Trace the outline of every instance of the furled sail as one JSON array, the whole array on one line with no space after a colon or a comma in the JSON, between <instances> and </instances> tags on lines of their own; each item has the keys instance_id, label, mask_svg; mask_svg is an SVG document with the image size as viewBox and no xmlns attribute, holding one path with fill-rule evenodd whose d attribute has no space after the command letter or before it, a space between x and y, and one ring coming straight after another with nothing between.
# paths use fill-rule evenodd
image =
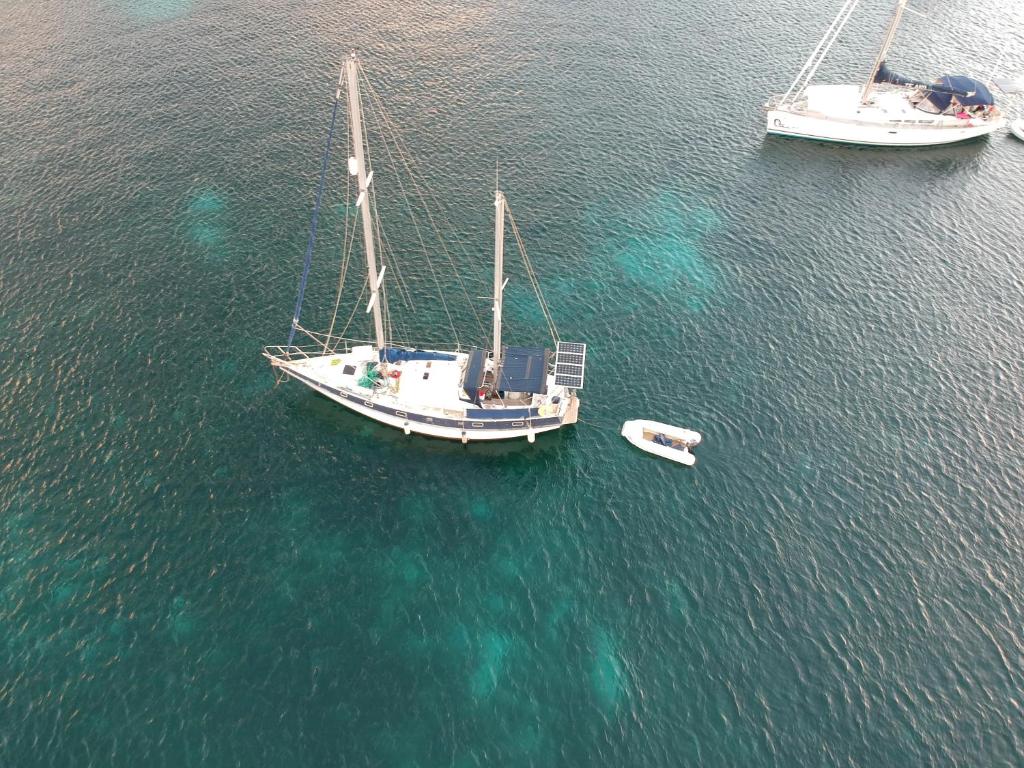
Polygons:
<instances>
[{"instance_id":1,"label":"furled sail","mask_svg":"<svg viewBox=\"0 0 1024 768\"><path fill-rule=\"evenodd\" d=\"M887 83L904 86L919 86L928 87L929 84L922 81L916 80L902 76L889 69L885 61L883 61L876 72L874 78L875 84Z\"/></svg>"}]
</instances>

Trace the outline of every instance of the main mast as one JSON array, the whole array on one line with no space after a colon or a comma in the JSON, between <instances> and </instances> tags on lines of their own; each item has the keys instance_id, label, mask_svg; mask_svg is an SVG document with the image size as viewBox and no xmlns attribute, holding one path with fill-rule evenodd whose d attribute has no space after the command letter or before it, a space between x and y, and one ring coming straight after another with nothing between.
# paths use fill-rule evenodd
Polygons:
<instances>
[{"instance_id":1,"label":"main mast","mask_svg":"<svg viewBox=\"0 0 1024 768\"><path fill-rule=\"evenodd\" d=\"M889 49L893 41L908 0L898 0L894 15L887 29L882 45L861 96L861 103L866 104L875 85L875 77L887 57Z\"/></svg>"},{"instance_id":2,"label":"main mast","mask_svg":"<svg viewBox=\"0 0 1024 768\"><path fill-rule=\"evenodd\" d=\"M494 272L493 337L493 359L495 373L497 373L502 351L501 343L502 333L502 298L504 285L503 270L503 255L505 212L505 199L501 190L496 190L495 197L495 249Z\"/></svg>"},{"instance_id":3,"label":"main mast","mask_svg":"<svg viewBox=\"0 0 1024 768\"><path fill-rule=\"evenodd\" d=\"M358 80L358 60L354 52L345 64L348 86L349 121L352 135L355 169L353 175L357 175L359 195L356 203L361 209L364 242L367 265L367 277L371 295L367 310L373 312L376 346L382 350L385 346L381 305L379 298L380 281L378 277L368 190L371 179L367 175L364 159L363 136Z\"/></svg>"}]
</instances>

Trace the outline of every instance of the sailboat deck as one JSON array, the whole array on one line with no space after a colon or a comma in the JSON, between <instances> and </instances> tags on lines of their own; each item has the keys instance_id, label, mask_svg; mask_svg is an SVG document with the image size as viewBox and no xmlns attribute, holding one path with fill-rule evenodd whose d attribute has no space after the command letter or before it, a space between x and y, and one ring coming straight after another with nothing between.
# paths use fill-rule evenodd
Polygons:
<instances>
[{"instance_id":1,"label":"sailboat deck","mask_svg":"<svg viewBox=\"0 0 1024 768\"><path fill-rule=\"evenodd\" d=\"M374 387L361 386L369 366L375 366L377 362L375 349L358 347L349 352L316 356L291 360L283 367L304 378L377 404L424 413L431 413L451 417L464 417L468 410L478 413L494 410L496 414L511 409L535 409L551 398L527 394L501 400L485 401L479 405L471 403L462 388L468 357L465 353L447 353L455 356L455 360L414 360L389 363L381 367L385 374ZM553 377L549 377L549 395L557 394L562 388L553 386Z\"/></svg>"},{"instance_id":2,"label":"sailboat deck","mask_svg":"<svg viewBox=\"0 0 1024 768\"><path fill-rule=\"evenodd\" d=\"M868 104L861 103L862 86L850 85L815 85L807 87L805 98L781 109L797 114L858 123L927 128L965 128L968 122L946 114L935 114L920 110L911 102L911 97L919 89L911 87L889 86L877 86ZM984 124L986 119L979 116L972 116L974 124Z\"/></svg>"},{"instance_id":3,"label":"sailboat deck","mask_svg":"<svg viewBox=\"0 0 1024 768\"><path fill-rule=\"evenodd\" d=\"M399 376L385 376L376 387L359 386L366 373L368 365L377 363L375 351L358 348L348 353L332 354L295 361L291 366L298 372L307 374L318 383L362 396L369 400L385 402L399 407L403 405L421 410L456 413L463 411L468 404L460 398L460 386L467 358L466 354L455 354L456 360L406 361L387 364L387 371L398 372Z\"/></svg>"}]
</instances>

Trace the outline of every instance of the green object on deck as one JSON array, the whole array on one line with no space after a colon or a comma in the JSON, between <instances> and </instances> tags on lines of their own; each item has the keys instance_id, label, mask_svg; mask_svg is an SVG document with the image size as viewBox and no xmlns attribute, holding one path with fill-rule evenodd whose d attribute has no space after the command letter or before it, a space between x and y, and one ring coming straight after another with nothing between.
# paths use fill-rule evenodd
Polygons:
<instances>
[{"instance_id":1,"label":"green object on deck","mask_svg":"<svg viewBox=\"0 0 1024 768\"><path fill-rule=\"evenodd\" d=\"M358 386L369 389L372 389L375 385L382 377L381 373L377 369L375 365L371 364L367 369L363 376L358 381Z\"/></svg>"}]
</instances>

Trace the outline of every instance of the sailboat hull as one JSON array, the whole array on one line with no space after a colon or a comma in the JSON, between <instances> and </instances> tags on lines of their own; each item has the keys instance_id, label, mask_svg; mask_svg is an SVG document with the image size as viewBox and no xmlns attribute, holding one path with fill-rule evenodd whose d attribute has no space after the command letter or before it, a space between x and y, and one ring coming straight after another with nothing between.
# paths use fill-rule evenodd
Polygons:
<instances>
[{"instance_id":1,"label":"sailboat hull","mask_svg":"<svg viewBox=\"0 0 1024 768\"><path fill-rule=\"evenodd\" d=\"M352 411L386 425L402 430L406 433L460 441L465 443L526 438L531 441L537 434L558 429L576 422L579 402L575 394L542 398L519 407L477 407L469 403L449 403L444 407L426 407L413 395L408 400L356 386L354 377L336 373L351 357L347 355L334 355L295 361L287 361L267 354L275 370L303 384ZM411 375L409 385L422 385L421 372L406 365L406 373ZM434 362L433 376L441 378L446 365ZM343 365L331 366L331 360L339 360Z\"/></svg>"},{"instance_id":2,"label":"sailboat hull","mask_svg":"<svg viewBox=\"0 0 1024 768\"><path fill-rule=\"evenodd\" d=\"M916 109L909 101L910 90L894 89L878 93L869 105L860 104L860 88L856 86L813 86L807 89L807 98L800 103L767 109L766 133L772 135L865 146L890 147L920 147L953 144L983 137L1003 127L1005 119L1000 116L982 118L960 119L950 115L935 115Z\"/></svg>"}]
</instances>

